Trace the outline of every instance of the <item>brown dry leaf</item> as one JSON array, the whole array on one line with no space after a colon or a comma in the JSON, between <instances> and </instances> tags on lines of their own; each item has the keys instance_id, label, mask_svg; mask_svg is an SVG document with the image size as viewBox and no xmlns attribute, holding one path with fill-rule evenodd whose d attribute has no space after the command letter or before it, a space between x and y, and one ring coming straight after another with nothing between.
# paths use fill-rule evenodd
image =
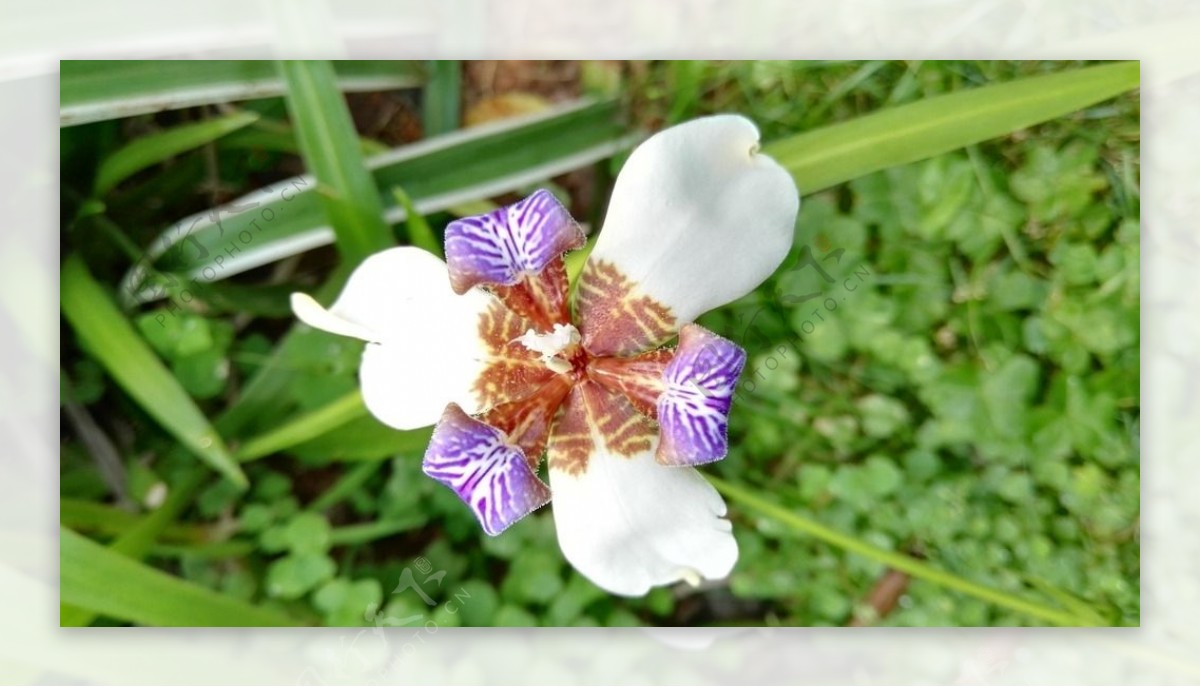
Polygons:
<instances>
[{"instance_id":1,"label":"brown dry leaf","mask_svg":"<svg viewBox=\"0 0 1200 687\"><path fill-rule=\"evenodd\" d=\"M873 617L867 618L855 616L847 624L851 626L865 626L870 625L885 617L894 610L900 598L908 589L910 578L907 574L892 569L888 569L871 591L865 600L872 612Z\"/></svg>"},{"instance_id":2,"label":"brown dry leaf","mask_svg":"<svg viewBox=\"0 0 1200 687\"><path fill-rule=\"evenodd\" d=\"M483 99L468 109L464 119L467 127L516 116L531 114L545 109L550 106L549 101L542 97L531 93L523 92L511 92Z\"/></svg>"}]
</instances>

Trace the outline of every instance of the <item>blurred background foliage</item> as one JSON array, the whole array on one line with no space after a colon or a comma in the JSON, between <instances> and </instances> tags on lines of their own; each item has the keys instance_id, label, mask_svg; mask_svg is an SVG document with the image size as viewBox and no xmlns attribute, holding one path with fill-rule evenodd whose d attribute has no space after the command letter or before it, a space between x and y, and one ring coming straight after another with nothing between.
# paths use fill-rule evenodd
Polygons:
<instances>
[{"instance_id":1,"label":"blurred background foliage","mask_svg":"<svg viewBox=\"0 0 1200 687\"><path fill-rule=\"evenodd\" d=\"M294 327L285 299L293 289L335 294L353 257L397 241L436 250L447 221L549 186L594 230L632 135L712 112L741 112L755 121L782 161L789 137L936 96L1086 66L1074 63L952 62L682 62L492 62L172 65L63 63L62 196L63 287L61 497L64 624L583 625L928 625L1133 624L1139 622L1139 103L1136 89L979 143L807 191L797 167L803 200L794 252L776 275L752 294L704 317L700 323L744 345L750 357L732 417L730 457L706 470L726 494L742 555L728 583L657 589L640 600L611 597L574 572L559 553L548 508L491 539L451 492L420 474L427 431L392 432L364 414L355 390L360 343ZM217 95L199 103L180 83L192 79ZM319 182L291 180L309 170Z\"/></svg>"}]
</instances>

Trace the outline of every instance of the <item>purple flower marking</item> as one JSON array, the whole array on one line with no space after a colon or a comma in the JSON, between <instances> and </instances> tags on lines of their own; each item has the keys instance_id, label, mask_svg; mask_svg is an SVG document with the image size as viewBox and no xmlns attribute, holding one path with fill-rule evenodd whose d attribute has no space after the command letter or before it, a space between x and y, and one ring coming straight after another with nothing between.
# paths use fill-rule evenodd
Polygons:
<instances>
[{"instance_id":1,"label":"purple flower marking","mask_svg":"<svg viewBox=\"0 0 1200 687\"><path fill-rule=\"evenodd\" d=\"M690 324L682 327L678 348L662 374L667 387L656 403L661 432L656 459L665 465L699 465L723 459L728 450L728 416L737 381L746 362L746 354L739 346L696 325Z\"/></svg>"},{"instance_id":2,"label":"purple flower marking","mask_svg":"<svg viewBox=\"0 0 1200 687\"><path fill-rule=\"evenodd\" d=\"M566 210L548 190L540 189L526 199L483 215L463 218L450 223L445 231L445 252L453 288L459 294L478 284L511 286L519 281L523 273L538 273L550 262L565 252L582 246L585 240L582 230Z\"/></svg>"},{"instance_id":3,"label":"purple flower marking","mask_svg":"<svg viewBox=\"0 0 1200 687\"><path fill-rule=\"evenodd\" d=\"M429 476L448 486L474 511L484 530L490 535L497 535L518 520L551 500L549 488L533 473L521 449L506 443L504 435L500 431L470 417L456 404L450 404L434 432L423 461L423 471Z\"/></svg>"}]
</instances>

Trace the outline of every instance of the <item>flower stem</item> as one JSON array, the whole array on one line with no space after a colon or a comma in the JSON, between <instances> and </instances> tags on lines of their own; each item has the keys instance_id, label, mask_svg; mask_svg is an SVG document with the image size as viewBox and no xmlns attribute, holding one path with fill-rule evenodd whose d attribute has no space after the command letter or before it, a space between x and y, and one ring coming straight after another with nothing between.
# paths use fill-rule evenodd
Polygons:
<instances>
[{"instance_id":1,"label":"flower stem","mask_svg":"<svg viewBox=\"0 0 1200 687\"><path fill-rule=\"evenodd\" d=\"M925 580L1008 609L1014 610L1059 626L1076 626L1095 625L1093 621L960 578L903 554L879 548L848 535L843 534L752 493L748 490L707 474L708 480L728 498L760 514L777 520L795 530L814 537L834 546L878 561L894 569L916 578Z\"/></svg>"}]
</instances>

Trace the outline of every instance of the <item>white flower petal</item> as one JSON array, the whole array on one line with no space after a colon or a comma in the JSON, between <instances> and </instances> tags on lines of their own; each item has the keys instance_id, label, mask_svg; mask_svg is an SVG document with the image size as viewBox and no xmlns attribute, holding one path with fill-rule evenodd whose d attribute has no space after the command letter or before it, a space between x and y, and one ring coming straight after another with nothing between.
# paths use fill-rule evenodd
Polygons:
<instances>
[{"instance_id":1,"label":"white flower petal","mask_svg":"<svg viewBox=\"0 0 1200 687\"><path fill-rule=\"evenodd\" d=\"M363 326L337 316L322 306L308 294L300 293L292 293L290 299L291 308L298 319L313 328L339 335L367 341L375 341L378 337L375 332Z\"/></svg>"},{"instance_id":2,"label":"white flower petal","mask_svg":"<svg viewBox=\"0 0 1200 687\"><path fill-rule=\"evenodd\" d=\"M631 596L643 595L652 587L681 581L723 578L730 573L738 557L730 521L723 518L727 508L716 490L691 467L665 467L654 460L654 449L627 458L596 449L588 459L586 470L571 472L550 465L552 508L561 549L571 564L592 582L612 593Z\"/></svg>"},{"instance_id":3,"label":"white flower petal","mask_svg":"<svg viewBox=\"0 0 1200 687\"><path fill-rule=\"evenodd\" d=\"M799 198L793 179L782 167L758 151L759 135L753 123L741 116L719 115L694 120L665 130L649 138L634 151L619 174L601 232L580 281L578 303L585 347L597 354L636 352L668 340L684 322L749 293L778 268L792 245ZM623 343L636 338L638 349Z\"/></svg>"},{"instance_id":4,"label":"white flower petal","mask_svg":"<svg viewBox=\"0 0 1200 687\"><path fill-rule=\"evenodd\" d=\"M354 271L334 305L326 310L304 294L293 294L292 303L296 315L308 325L333 333L368 340L359 374L366 406L380 421L399 429L411 429L435 424L450 401L459 404L468 414L481 410L473 385L484 369L488 355L478 333L481 314L495 302L493 297L476 289L459 296L452 291L445 264L435 256L418 248L402 247L383 251L368 258Z\"/></svg>"}]
</instances>

